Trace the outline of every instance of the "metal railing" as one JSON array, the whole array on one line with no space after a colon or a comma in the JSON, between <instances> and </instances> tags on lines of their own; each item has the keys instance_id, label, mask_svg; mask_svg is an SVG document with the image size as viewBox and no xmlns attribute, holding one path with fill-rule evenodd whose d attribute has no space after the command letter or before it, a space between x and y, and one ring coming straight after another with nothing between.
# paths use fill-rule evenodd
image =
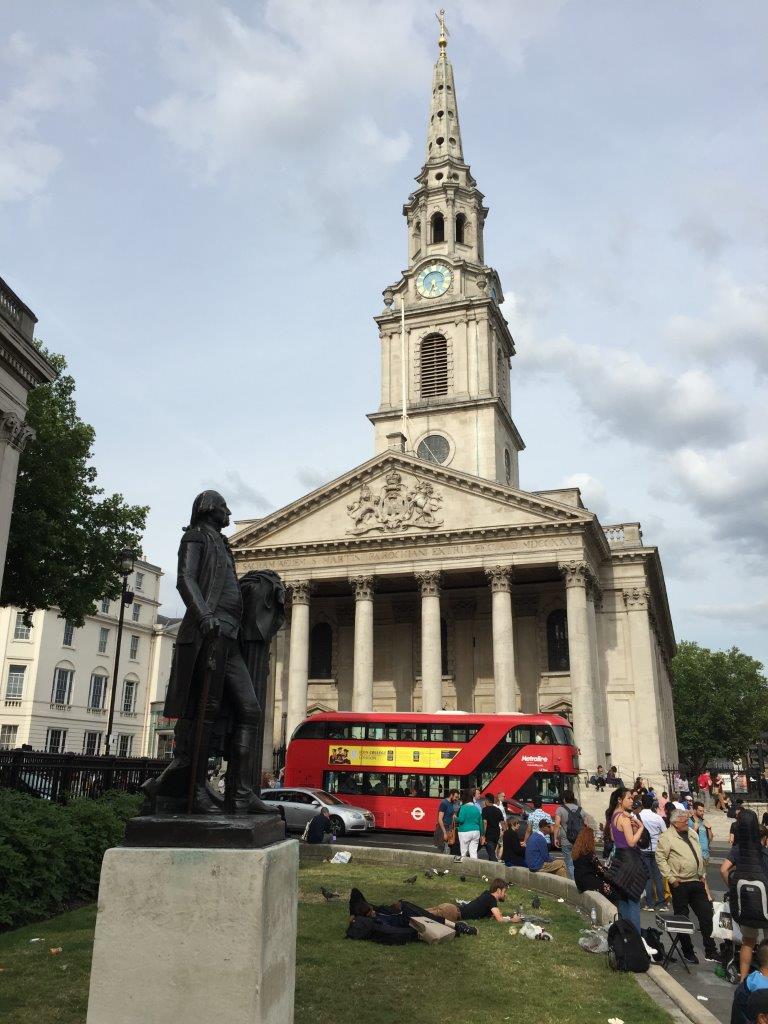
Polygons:
<instances>
[{"instance_id":1,"label":"metal railing","mask_svg":"<svg viewBox=\"0 0 768 1024\"><path fill-rule=\"evenodd\" d=\"M72 799L83 797L97 798L111 789L136 794L144 782L162 772L167 765L167 760L161 759L76 754L72 753L57 754L38 751L13 750L0 752L0 788L13 789L56 802L65 803Z\"/></svg>"}]
</instances>

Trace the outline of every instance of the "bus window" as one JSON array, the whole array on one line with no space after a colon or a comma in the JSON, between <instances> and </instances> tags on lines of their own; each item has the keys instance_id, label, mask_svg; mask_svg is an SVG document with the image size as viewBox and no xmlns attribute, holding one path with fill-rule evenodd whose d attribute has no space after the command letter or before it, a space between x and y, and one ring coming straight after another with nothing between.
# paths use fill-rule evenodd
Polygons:
<instances>
[{"instance_id":1,"label":"bus window","mask_svg":"<svg viewBox=\"0 0 768 1024\"><path fill-rule=\"evenodd\" d=\"M326 723L321 721L317 722L311 720L304 723L298 727L293 736L294 739L320 739L325 738L326 732Z\"/></svg>"},{"instance_id":2,"label":"bus window","mask_svg":"<svg viewBox=\"0 0 768 1024\"><path fill-rule=\"evenodd\" d=\"M338 787L336 791L340 793L354 794L362 792L363 773L354 773L345 772L338 773L337 782Z\"/></svg>"},{"instance_id":3,"label":"bus window","mask_svg":"<svg viewBox=\"0 0 768 1024\"><path fill-rule=\"evenodd\" d=\"M433 726L430 730L430 740L434 742L444 742L450 740L450 728L439 726Z\"/></svg>"},{"instance_id":4,"label":"bus window","mask_svg":"<svg viewBox=\"0 0 768 1024\"><path fill-rule=\"evenodd\" d=\"M399 727L400 731L399 739L405 741L413 741L415 738L414 733L415 731L413 725L405 725Z\"/></svg>"},{"instance_id":5,"label":"bus window","mask_svg":"<svg viewBox=\"0 0 768 1024\"><path fill-rule=\"evenodd\" d=\"M397 725L389 725L385 727L386 729L386 738L389 740L397 740L399 737L399 730Z\"/></svg>"},{"instance_id":6,"label":"bus window","mask_svg":"<svg viewBox=\"0 0 768 1024\"><path fill-rule=\"evenodd\" d=\"M518 800L530 801L539 795L544 803L562 803L562 790L564 785L563 778L569 779L570 777L564 777L558 773L542 773L536 772L514 793L514 798Z\"/></svg>"},{"instance_id":7,"label":"bus window","mask_svg":"<svg viewBox=\"0 0 768 1024\"><path fill-rule=\"evenodd\" d=\"M369 740L381 740L386 738L385 732L387 728L383 725L374 725L368 724L366 732L366 738Z\"/></svg>"},{"instance_id":8,"label":"bus window","mask_svg":"<svg viewBox=\"0 0 768 1024\"><path fill-rule=\"evenodd\" d=\"M462 743L467 741L468 737L468 731L466 727L458 726L454 726L447 730L446 731L445 740L454 743L460 742Z\"/></svg>"},{"instance_id":9,"label":"bus window","mask_svg":"<svg viewBox=\"0 0 768 1024\"><path fill-rule=\"evenodd\" d=\"M422 742L428 742L430 737L429 736L429 728L425 726L421 726L414 729L414 738Z\"/></svg>"},{"instance_id":10,"label":"bus window","mask_svg":"<svg viewBox=\"0 0 768 1024\"><path fill-rule=\"evenodd\" d=\"M575 746L575 740L573 731L570 726L553 725L552 727L554 734L556 744Z\"/></svg>"},{"instance_id":11,"label":"bus window","mask_svg":"<svg viewBox=\"0 0 768 1024\"><path fill-rule=\"evenodd\" d=\"M529 726L518 726L509 732L506 740L516 746L533 743L533 729Z\"/></svg>"}]
</instances>

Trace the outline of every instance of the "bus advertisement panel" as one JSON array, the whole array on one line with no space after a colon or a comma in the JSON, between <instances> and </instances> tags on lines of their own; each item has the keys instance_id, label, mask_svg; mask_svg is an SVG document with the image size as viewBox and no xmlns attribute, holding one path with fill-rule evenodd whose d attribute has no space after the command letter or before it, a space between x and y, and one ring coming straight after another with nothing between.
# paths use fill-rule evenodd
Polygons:
<instances>
[{"instance_id":1,"label":"bus advertisement panel","mask_svg":"<svg viewBox=\"0 0 768 1024\"><path fill-rule=\"evenodd\" d=\"M439 714L329 713L315 714L295 730L286 755L285 785L319 788L373 811L379 828L430 832L434 829L440 799L452 789L479 789L524 803L541 796L545 808L553 812L562 799L563 790L578 786L578 753L569 721L557 715L480 715L445 712Z\"/></svg>"}]
</instances>

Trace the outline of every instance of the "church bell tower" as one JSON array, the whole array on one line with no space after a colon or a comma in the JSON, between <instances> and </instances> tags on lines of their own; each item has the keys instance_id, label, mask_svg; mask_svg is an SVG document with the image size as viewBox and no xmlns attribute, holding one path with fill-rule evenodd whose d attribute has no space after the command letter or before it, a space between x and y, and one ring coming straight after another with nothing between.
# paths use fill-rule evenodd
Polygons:
<instances>
[{"instance_id":1,"label":"church bell tower","mask_svg":"<svg viewBox=\"0 0 768 1024\"><path fill-rule=\"evenodd\" d=\"M381 350L381 404L368 418L374 424L376 453L392 448L509 486L518 487L518 453L525 447L511 416L510 363L515 344L499 307L503 300L498 274L484 262L483 228L488 209L464 158L453 69L447 57L447 36L441 11L438 59L434 67L424 166L416 179L418 186L403 206L408 238L408 264L399 281L384 289L385 311L375 319L379 327Z\"/></svg>"}]
</instances>

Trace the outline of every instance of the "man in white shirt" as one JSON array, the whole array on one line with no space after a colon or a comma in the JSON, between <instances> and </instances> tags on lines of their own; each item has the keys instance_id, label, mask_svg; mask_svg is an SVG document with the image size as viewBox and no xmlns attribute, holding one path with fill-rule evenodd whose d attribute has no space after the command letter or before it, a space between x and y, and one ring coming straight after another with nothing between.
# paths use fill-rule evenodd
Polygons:
<instances>
[{"instance_id":1,"label":"man in white shirt","mask_svg":"<svg viewBox=\"0 0 768 1024\"><path fill-rule=\"evenodd\" d=\"M641 851L648 874L648 880L645 892L646 909L653 909L663 907L665 903L662 875L656 862L656 849L660 837L667 827L665 821L658 812L659 804L658 800L654 800L649 807L644 807L640 812L640 818L650 837L650 848ZM654 886L656 891L654 896Z\"/></svg>"}]
</instances>

